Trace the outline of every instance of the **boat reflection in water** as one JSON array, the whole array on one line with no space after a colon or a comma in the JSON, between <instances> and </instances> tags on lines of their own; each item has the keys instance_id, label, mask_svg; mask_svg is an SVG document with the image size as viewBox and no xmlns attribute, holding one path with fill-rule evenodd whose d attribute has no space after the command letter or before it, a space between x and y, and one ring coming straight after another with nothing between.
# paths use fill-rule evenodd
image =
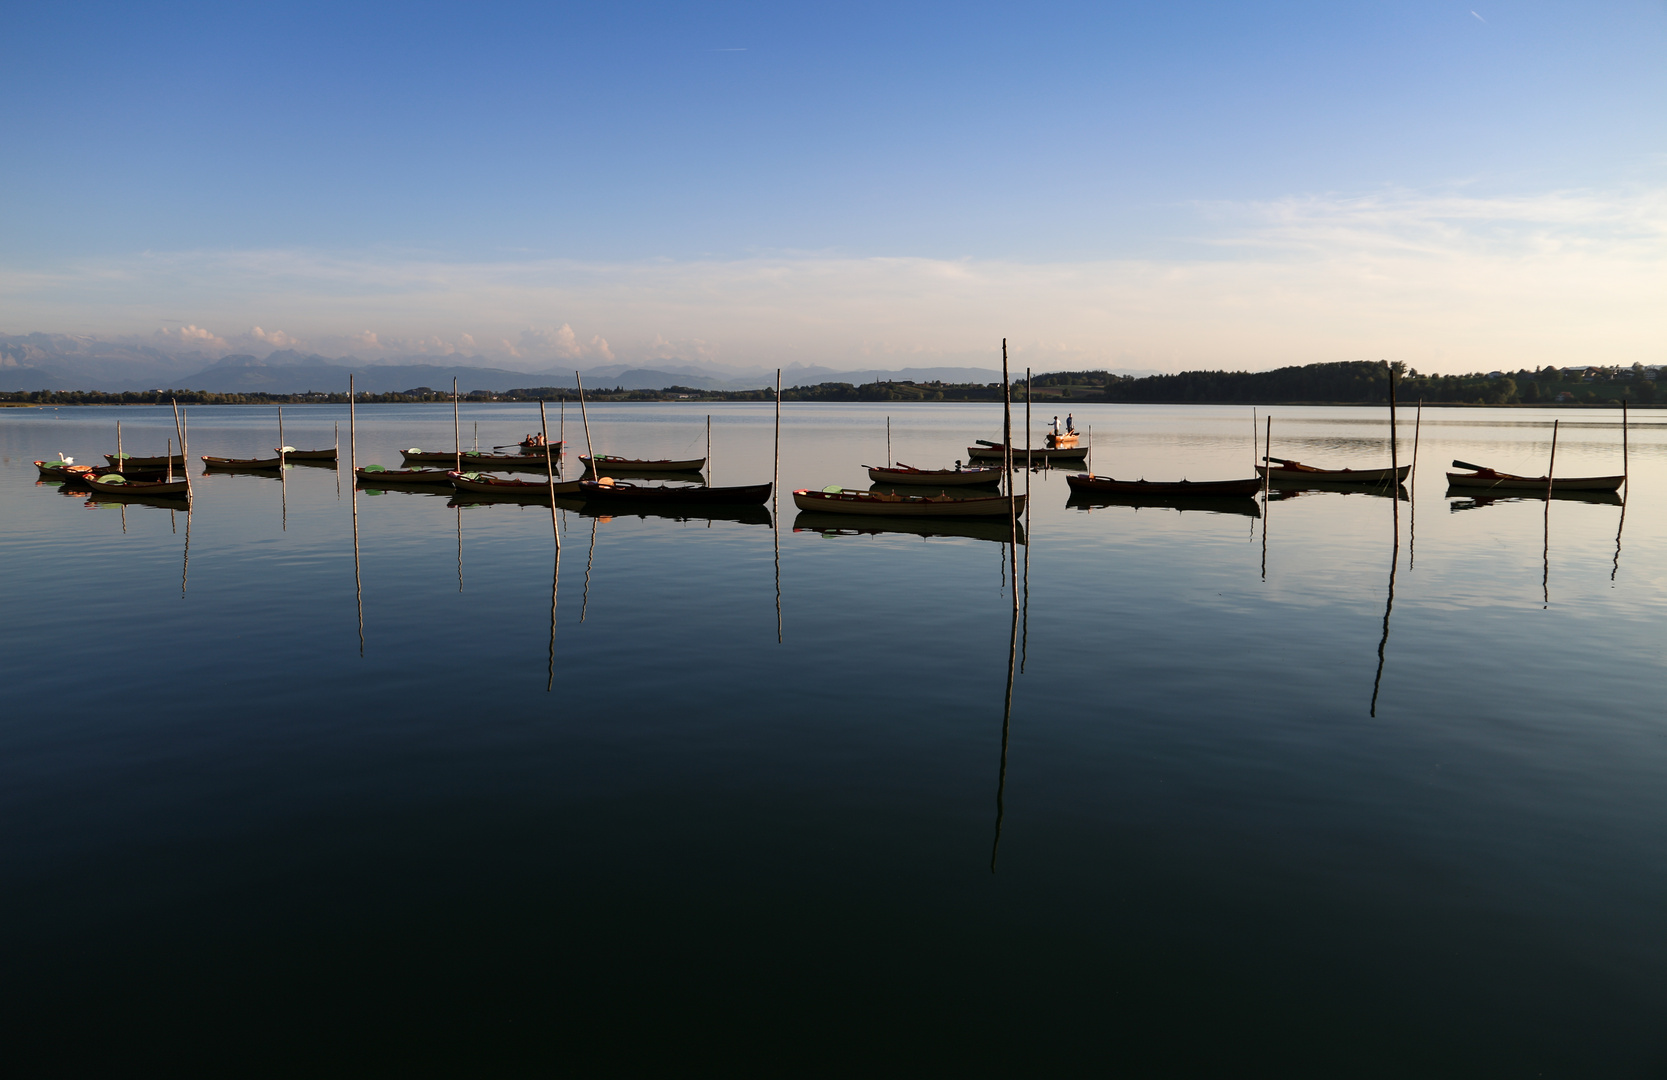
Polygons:
<instances>
[{"instance_id":1,"label":"boat reflection in water","mask_svg":"<svg viewBox=\"0 0 1667 1080\"><path fill-rule=\"evenodd\" d=\"M1014 537L1013 527L1007 519L929 518L886 517L801 511L794 520L793 532L817 532L826 537L868 535L887 533L909 534L925 538L950 537L973 539L1008 544ZM1017 542L1022 545L1026 543L1024 528L1020 525L1017 531Z\"/></svg>"},{"instance_id":2,"label":"boat reflection in water","mask_svg":"<svg viewBox=\"0 0 1667 1080\"><path fill-rule=\"evenodd\" d=\"M1476 496L1474 488L1449 488L1445 496L1452 500L1449 504L1450 511L1456 512L1481 508L1500 503L1535 501L1545 501L1546 492L1533 493L1525 491L1508 495ZM1570 490L1566 491L1553 489L1550 493L1550 500L1619 506L1624 505L1623 498L1615 492Z\"/></svg>"},{"instance_id":3,"label":"boat reflection in water","mask_svg":"<svg viewBox=\"0 0 1667 1080\"><path fill-rule=\"evenodd\" d=\"M636 517L642 520L657 518L678 521L727 521L751 525L770 525L772 520L769 509L763 505L733 504L671 504L659 505L628 501L596 503L574 498L559 497L555 499L555 508L604 521L625 517ZM472 492L453 492L448 507L503 505L547 514L550 504L549 499L539 502L513 496L501 497Z\"/></svg>"},{"instance_id":4,"label":"boat reflection in water","mask_svg":"<svg viewBox=\"0 0 1667 1080\"><path fill-rule=\"evenodd\" d=\"M441 485L430 483L378 479L374 481L360 480L355 488L368 496L378 496L391 493L409 493L445 499L453 495L454 491L449 484ZM525 500L504 499L499 501L514 502L524 502Z\"/></svg>"},{"instance_id":5,"label":"boat reflection in water","mask_svg":"<svg viewBox=\"0 0 1667 1080\"><path fill-rule=\"evenodd\" d=\"M1261 506L1252 498L1173 495L1121 495L1074 492L1067 501L1067 506L1090 512L1097 508L1121 507L1136 508L1158 508L1246 516L1254 518L1261 516Z\"/></svg>"},{"instance_id":6,"label":"boat reflection in water","mask_svg":"<svg viewBox=\"0 0 1667 1080\"><path fill-rule=\"evenodd\" d=\"M1281 501L1312 494L1331 493L1386 498L1394 497L1403 502L1411 502L1410 490L1403 484L1396 485L1393 489L1388 484L1376 485L1331 483L1315 481L1298 486L1288 483L1284 486L1272 485L1269 495L1272 500Z\"/></svg>"}]
</instances>

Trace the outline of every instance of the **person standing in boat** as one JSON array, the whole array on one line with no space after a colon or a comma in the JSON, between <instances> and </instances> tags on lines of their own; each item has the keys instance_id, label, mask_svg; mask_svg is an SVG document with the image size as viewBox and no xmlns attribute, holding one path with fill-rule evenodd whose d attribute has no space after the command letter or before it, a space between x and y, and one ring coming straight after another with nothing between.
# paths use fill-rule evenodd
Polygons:
<instances>
[{"instance_id":1,"label":"person standing in boat","mask_svg":"<svg viewBox=\"0 0 1667 1080\"><path fill-rule=\"evenodd\" d=\"M1049 431L1049 436L1051 441L1056 441L1060 432L1059 418L1055 415L1050 422Z\"/></svg>"},{"instance_id":2,"label":"person standing in boat","mask_svg":"<svg viewBox=\"0 0 1667 1080\"><path fill-rule=\"evenodd\" d=\"M1068 413L1066 420L1066 432L1073 434L1075 433L1074 422L1074 415L1069 413Z\"/></svg>"}]
</instances>

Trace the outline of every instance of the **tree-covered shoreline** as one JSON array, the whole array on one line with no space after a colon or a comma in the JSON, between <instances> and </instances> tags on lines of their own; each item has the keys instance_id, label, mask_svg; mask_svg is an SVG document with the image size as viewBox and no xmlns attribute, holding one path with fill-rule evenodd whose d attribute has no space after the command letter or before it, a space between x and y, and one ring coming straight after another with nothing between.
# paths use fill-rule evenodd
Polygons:
<instances>
[{"instance_id":1,"label":"tree-covered shoreline","mask_svg":"<svg viewBox=\"0 0 1667 1080\"><path fill-rule=\"evenodd\" d=\"M1201 371L1133 377L1097 370L1044 373L1031 378L1033 400L1052 403L1323 405L1380 405L1389 401L1389 371L1383 363L1358 361L1295 366L1265 371ZM1426 375L1396 364L1396 395L1402 402L1465 406L1582 406L1655 405L1667 398L1651 375L1659 374L1636 364L1629 368L1530 369L1461 375ZM346 392L268 393L217 393L183 388L113 393L93 391L17 391L0 393L0 405L33 406L192 404L256 405L347 403ZM874 402L1001 401L1003 384L881 381L862 384L835 382L783 389L782 401ZM720 392L676 385L657 390L587 389L588 402L632 401L773 402L774 388ZM577 389L545 386L494 392L473 390L462 397L470 402L578 401ZM420 387L397 393L358 394L360 404L451 401L449 392ZM1013 384L1014 400L1025 400L1026 380L1018 379Z\"/></svg>"}]
</instances>

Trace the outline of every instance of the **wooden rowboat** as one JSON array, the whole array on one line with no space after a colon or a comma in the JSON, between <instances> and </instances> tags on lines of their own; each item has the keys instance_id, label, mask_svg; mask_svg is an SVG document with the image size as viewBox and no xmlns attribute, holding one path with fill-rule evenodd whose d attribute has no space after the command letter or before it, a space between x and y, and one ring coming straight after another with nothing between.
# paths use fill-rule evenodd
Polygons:
<instances>
[{"instance_id":1,"label":"wooden rowboat","mask_svg":"<svg viewBox=\"0 0 1667 1080\"><path fill-rule=\"evenodd\" d=\"M426 451L419 448L412 448L400 451L405 462L412 463L454 464L459 456L454 452L448 452Z\"/></svg>"},{"instance_id":2,"label":"wooden rowboat","mask_svg":"<svg viewBox=\"0 0 1667 1080\"><path fill-rule=\"evenodd\" d=\"M1075 492L1128 495L1180 495L1184 496L1249 497L1261 490L1263 482L1260 478L1226 481L1191 482L1186 480L1174 482L1124 481L1087 474L1074 474L1067 477L1068 486Z\"/></svg>"},{"instance_id":3,"label":"wooden rowboat","mask_svg":"<svg viewBox=\"0 0 1667 1080\"><path fill-rule=\"evenodd\" d=\"M632 459L607 455L596 455L594 459L580 454L579 459L586 469L594 473L607 472L631 473L648 471L655 472L698 472L705 468L706 458L681 460L671 459Z\"/></svg>"},{"instance_id":4,"label":"wooden rowboat","mask_svg":"<svg viewBox=\"0 0 1667 1080\"><path fill-rule=\"evenodd\" d=\"M1315 482L1338 484L1386 484L1405 481L1410 473L1411 464L1393 468L1328 470L1305 465L1292 459L1265 458L1272 466L1256 465L1256 472L1267 477L1271 485L1289 486Z\"/></svg>"},{"instance_id":5,"label":"wooden rowboat","mask_svg":"<svg viewBox=\"0 0 1667 1080\"><path fill-rule=\"evenodd\" d=\"M123 454L106 454L104 456L111 466L122 465L126 467L165 467L171 464L177 468L183 468L185 464L185 458L183 454L151 456L147 457L139 457Z\"/></svg>"},{"instance_id":6,"label":"wooden rowboat","mask_svg":"<svg viewBox=\"0 0 1667 1080\"><path fill-rule=\"evenodd\" d=\"M598 502L677 504L699 503L720 504L761 504L769 499L773 484L719 487L699 486L652 486L623 483L605 477L598 481L582 480L578 482L587 500Z\"/></svg>"},{"instance_id":7,"label":"wooden rowboat","mask_svg":"<svg viewBox=\"0 0 1667 1080\"><path fill-rule=\"evenodd\" d=\"M78 465L60 458L56 461L35 460L34 464L37 468L41 477L62 480L73 480L94 472L94 467L86 465Z\"/></svg>"},{"instance_id":8,"label":"wooden rowboat","mask_svg":"<svg viewBox=\"0 0 1667 1080\"><path fill-rule=\"evenodd\" d=\"M255 459L239 459L205 456L201 458L206 468L213 469L272 470L280 469L283 463L282 457Z\"/></svg>"},{"instance_id":9,"label":"wooden rowboat","mask_svg":"<svg viewBox=\"0 0 1667 1080\"><path fill-rule=\"evenodd\" d=\"M894 467L881 467L865 466L872 481L882 483L939 487L948 486L985 486L999 483L1004 471L999 468L944 469L926 470L899 464Z\"/></svg>"},{"instance_id":10,"label":"wooden rowboat","mask_svg":"<svg viewBox=\"0 0 1667 1080\"><path fill-rule=\"evenodd\" d=\"M362 482L394 482L412 484L421 483L425 484L450 485L452 473L448 470L388 470L381 466L365 466L355 470L356 478Z\"/></svg>"},{"instance_id":11,"label":"wooden rowboat","mask_svg":"<svg viewBox=\"0 0 1667 1080\"><path fill-rule=\"evenodd\" d=\"M301 461L336 461L338 457L338 450L334 447L317 450L285 450L285 455L288 460Z\"/></svg>"},{"instance_id":12,"label":"wooden rowboat","mask_svg":"<svg viewBox=\"0 0 1667 1080\"><path fill-rule=\"evenodd\" d=\"M471 472L463 473L452 471L447 473L447 478L455 490L460 491L549 500L552 485L547 481L527 481L507 479ZM558 496L579 494L581 481L557 481L554 485L554 493Z\"/></svg>"},{"instance_id":13,"label":"wooden rowboat","mask_svg":"<svg viewBox=\"0 0 1667 1080\"><path fill-rule=\"evenodd\" d=\"M801 510L890 517L984 517L1007 516L1012 509L1022 514L1025 506L1025 495L1016 496L1011 503L1008 496L991 496L976 498L910 496L854 491L834 487L820 491L797 490L793 493L796 506Z\"/></svg>"},{"instance_id":14,"label":"wooden rowboat","mask_svg":"<svg viewBox=\"0 0 1667 1080\"><path fill-rule=\"evenodd\" d=\"M1045 448L1034 447L1028 451L1032 462L1036 464L1081 460L1087 456L1088 448L1085 444L1073 447ZM968 455L971 460L986 461L1004 461L1004 449L1001 444L968 446ZM1012 451L1016 466L1023 461L1027 452L1023 447L1017 447Z\"/></svg>"},{"instance_id":15,"label":"wooden rowboat","mask_svg":"<svg viewBox=\"0 0 1667 1080\"><path fill-rule=\"evenodd\" d=\"M1625 480L1625 475L1590 477L1570 477L1558 478L1517 476L1455 460L1454 467L1474 470L1467 473L1447 472L1450 488L1538 491L1543 493L1547 490L1560 491L1616 492Z\"/></svg>"},{"instance_id":16,"label":"wooden rowboat","mask_svg":"<svg viewBox=\"0 0 1667 1080\"><path fill-rule=\"evenodd\" d=\"M188 481L184 479L173 481L144 481L130 480L118 473L108 473L101 475L85 477L86 488L102 495L150 497L161 496L190 496L190 487Z\"/></svg>"}]
</instances>

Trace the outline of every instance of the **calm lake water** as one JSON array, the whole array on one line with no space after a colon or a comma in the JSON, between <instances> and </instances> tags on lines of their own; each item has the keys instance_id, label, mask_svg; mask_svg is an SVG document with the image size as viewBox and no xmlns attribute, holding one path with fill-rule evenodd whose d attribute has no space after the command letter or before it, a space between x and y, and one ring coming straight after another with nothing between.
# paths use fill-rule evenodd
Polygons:
<instances>
[{"instance_id":1,"label":"calm lake water","mask_svg":"<svg viewBox=\"0 0 1667 1080\"><path fill-rule=\"evenodd\" d=\"M992 406L786 406L778 522L560 512L560 564L544 506L452 505L445 494L359 491L357 584L345 407L285 407L286 440L305 449L343 441L343 470L297 467L278 477L199 473L193 513L98 504L36 481L31 458L111 452L161 453L173 415L152 407L0 411L0 559L7 708L0 722L0 1027L18 1075L84 1075L95 1064L221 1073L765 1072L1385 1076L1667 1076L1667 413L1634 414L1627 503L1447 498L1443 471L1453 457L1540 476L1558 416L1558 475L1621 472L1618 413L1425 409L1411 501L1329 492L1199 509L1068 504L1064 472L1035 473L1014 628L1008 546L984 536L796 530L791 488L867 484L862 464L893 458L943 467L1001 428ZM1250 476L1251 409L1083 405L1097 473L1135 480ZM716 484L771 479L771 407L654 404L590 409L598 453L701 457L710 410ZM1383 409L1274 408L1273 453L1318 464L1383 466L1389 457ZM401 446L451 447L449 406L359 408L358 461L398 466ZM255 457L277 443L273 408L190 409L191 453ZM536 408L479 404L462 410L464 443L508 443L537 428ZM1414 411L1401 410L1403 462L1413 453ZM585 444L572 408L564 416L570 451Z\"/></svg>"}]
</instances>

